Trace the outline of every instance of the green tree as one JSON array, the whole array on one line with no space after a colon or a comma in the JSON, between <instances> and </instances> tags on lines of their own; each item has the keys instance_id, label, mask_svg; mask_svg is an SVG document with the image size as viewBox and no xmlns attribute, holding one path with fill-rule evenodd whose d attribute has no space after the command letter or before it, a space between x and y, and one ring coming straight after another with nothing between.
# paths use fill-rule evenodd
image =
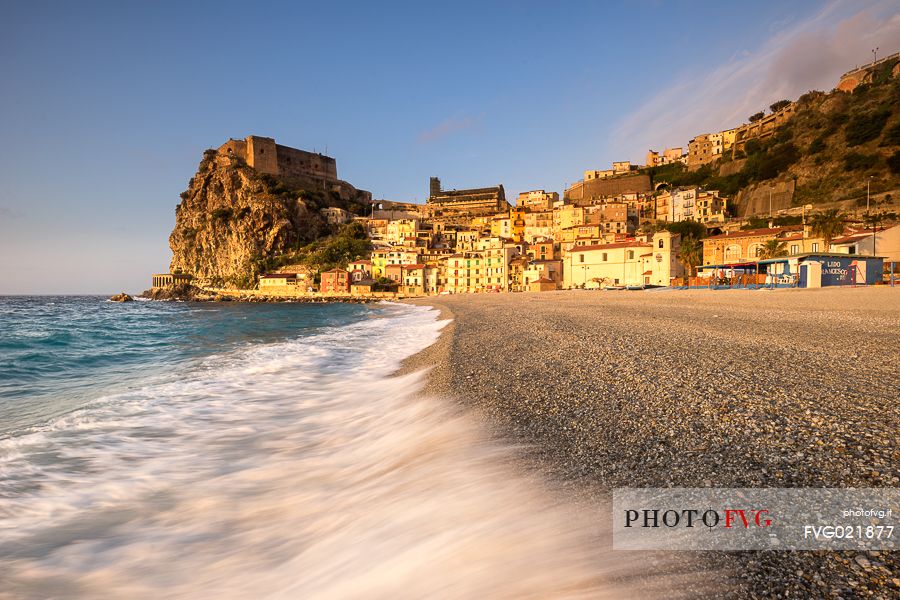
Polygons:
<instances>
[{"instance_id":1,"label":"green tree","mask_svg":"<svg viewBox=\"0 0 900 600\"><path fill-rule=\"evenodd\" d=\"M686 269L691 277L695 276L696 267L702 262L703 249L702 242L696 237L690 235L682 238L680 248L679 259Z\"/></svg>"},{"instance_id":2,"label":"green tree","mask_svg":"<svg viewBox=\"0 0 900 600\"><path fill-rule=\"evenodd\" d=\"M837 209L830 209L823 212L814 214L811 219L811 227L813 235L824 239L826 252L830 247L831 241L842 233L844 229L844 215Z\"/></svg>"},{"instance_id":3,"label":"green tree","mask_svg":"<svg viewBox=\"0 0 900 600\"><path fill-rule=\"evenodd\" d=\"M765 115L764 111L760 111L748 117L748 119L750 123L754 123L762 119Z\"/></svg>"},{"instance_id":4,"label":"green tree","mask_svg":"<svg viewBox=\"0 0 900 600\"><path fill-rule=\"evenodd\" d=\"M787 247L784 241L776 239L771 239L766 241L763 245L759 255L759 259L769 259L788 255L787 254Z\"/></svg>"},{"instance_id":5,"label":"green tree","mask_svg":"<svg viewBox=\"0 0 900 600\"><path fill-rule=\"evenodd\" d=\"M706 237L706 226L702 223L695 221L678 221L676 222L658 222L660 228L679 235L683 238L692 237L698 240Z\"/></svg>"},{"instance_id":6,"label":"green tree","mask_svg":"<svg viewBox=\"0 0 900 600\"><path fill-rule=\"evenodd\" d=\"M785 99L774 102L770 107L771 113L775 113L784 108L785 108L792 103L788 100Z\"/></svg>"}]
</instances>

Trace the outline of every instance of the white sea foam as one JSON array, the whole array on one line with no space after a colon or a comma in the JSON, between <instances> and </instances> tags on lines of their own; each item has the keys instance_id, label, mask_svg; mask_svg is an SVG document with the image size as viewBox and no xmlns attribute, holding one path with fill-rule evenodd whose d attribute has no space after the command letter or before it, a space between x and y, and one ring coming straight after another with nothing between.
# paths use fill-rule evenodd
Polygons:
<instances>
[{"instance_id":1,"label":"white sea foam","mask_svg":"<svg viewBox=\"0 0 900 600\"><path fill-rule=\"evenodd\" d=\"M403 359L435 342L441 327L432 310L394 306L388 315L290 342L259 346L211 358L178 378L100 400L36 432L0 442L0 593L11 597L204 598L460 598L593 597L622 593L608 581L627 567L622 559L601 551L600 515L563 505L511 466L510 450L490 440L475 423L442 400L418 397L423 374L388 378Z\"/></svg>"}]
</instances>

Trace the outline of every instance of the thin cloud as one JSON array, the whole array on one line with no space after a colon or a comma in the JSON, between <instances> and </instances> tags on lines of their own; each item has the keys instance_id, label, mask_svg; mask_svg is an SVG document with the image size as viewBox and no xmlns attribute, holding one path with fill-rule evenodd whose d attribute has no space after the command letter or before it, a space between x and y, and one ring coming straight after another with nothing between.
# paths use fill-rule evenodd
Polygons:
<instances>
[{"instance_id":1,"label":"thin cloud","mask_svg":"<svg viewBox=\"0 0 900 600\"><path fill-rule=\"evenodd\" d=\"M445 120L434 127L421 133L418 138L418 143L423 144L432 143L460 132L474 128L478 123L479 119L471 116L466 116L462 117L452 117Z\"/></svg>"},{"instance_id":2,"label":"thin cloud","mask_svg":"<svg viewBox=\"0 0 900 600\"><path fill-rule=\"evenodd\" d=\"M810 19L775 33L756 51L739 53L709 74L684 74L677 83L661 91L619 122L611 138L613 146L633 158L643 157L648 148L684 147L693 136L737 126L745 122L748 116L781 99L795 99L811 89L831 90L841 75L852 67L872 61L871 49L880 46L879 56L885 56L900 49L896 44L900 37L900 18L893 4L881 2L856 11L857 4L835 2L827 5Z\"/></svg>"},{"instance_id":3,"label":"thin cloud","mask_svg":"<svg viewBox=\"0 0 900 600\"><path fill-rule=\"evenodd\" d=\"M24 213L16 209L10 207L4 206L0 206L0 218L12 220L13 219L20 219L24 217Z\"/></svg>"}]
</instances>

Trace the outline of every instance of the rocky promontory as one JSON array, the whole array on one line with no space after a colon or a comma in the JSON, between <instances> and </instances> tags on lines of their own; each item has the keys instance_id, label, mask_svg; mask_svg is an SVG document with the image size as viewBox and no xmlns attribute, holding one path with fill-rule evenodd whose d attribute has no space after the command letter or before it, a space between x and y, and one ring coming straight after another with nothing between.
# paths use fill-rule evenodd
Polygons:
<instances>
[{"instance_id":1,"label":"rocky promontory","mask_svg":"<svg viewBox=\"0 0 900 600\"><path fill-rule=\"evenodd\" d=\"M176 223L169 240L173 255L170 267L171 273L191 273L196 284L202 287L253 288L258 277L275 258L330 233L331 229L319 212L322 208L335 207L354 212L364 210L365 193L341 181L341 188L320 185L317 190L315 183L262 172L250 166L240 157L211 149L205 151L196 174L191 179L176 209Z\"/></svg>"}]
</instances>

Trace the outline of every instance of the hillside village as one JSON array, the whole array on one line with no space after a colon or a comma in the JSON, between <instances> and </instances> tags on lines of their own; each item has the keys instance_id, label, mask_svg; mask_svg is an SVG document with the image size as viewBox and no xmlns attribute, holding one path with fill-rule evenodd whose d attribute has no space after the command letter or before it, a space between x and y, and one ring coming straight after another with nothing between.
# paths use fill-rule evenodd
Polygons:
<instances>
[{"instance_id":1,"label":"hillside village","mask_svg":"<svg viewBox=\"0 0 900 600\"><path fill-rule=\"evenodd\" d=\"M648 287L816 286L881 283L900 258L900 228L897 224L896 194L900 185L900 57L895 54L845 73L832 93L810 92L796 101L779 100L738 127L694 136L685 147L648 151L643 165L615 161L608 169L584 170L583 178L560 193L541 189L522 192L510 203L502 184L473 189L445 189L439 178L431 177L426 204L373 200L370 194L338 179L335 159L275 144L273 139L254 136L229 142L207 154L180 207L171 240L174 256L170 273L154 275L154 289L188 283L225 293L236 290L274 297L385 297L572 289L640 289ZM277 215L265 213L273 201L279 205ZM215 270L230 260L232 271Z\"/></svg>"}]
</instances>

